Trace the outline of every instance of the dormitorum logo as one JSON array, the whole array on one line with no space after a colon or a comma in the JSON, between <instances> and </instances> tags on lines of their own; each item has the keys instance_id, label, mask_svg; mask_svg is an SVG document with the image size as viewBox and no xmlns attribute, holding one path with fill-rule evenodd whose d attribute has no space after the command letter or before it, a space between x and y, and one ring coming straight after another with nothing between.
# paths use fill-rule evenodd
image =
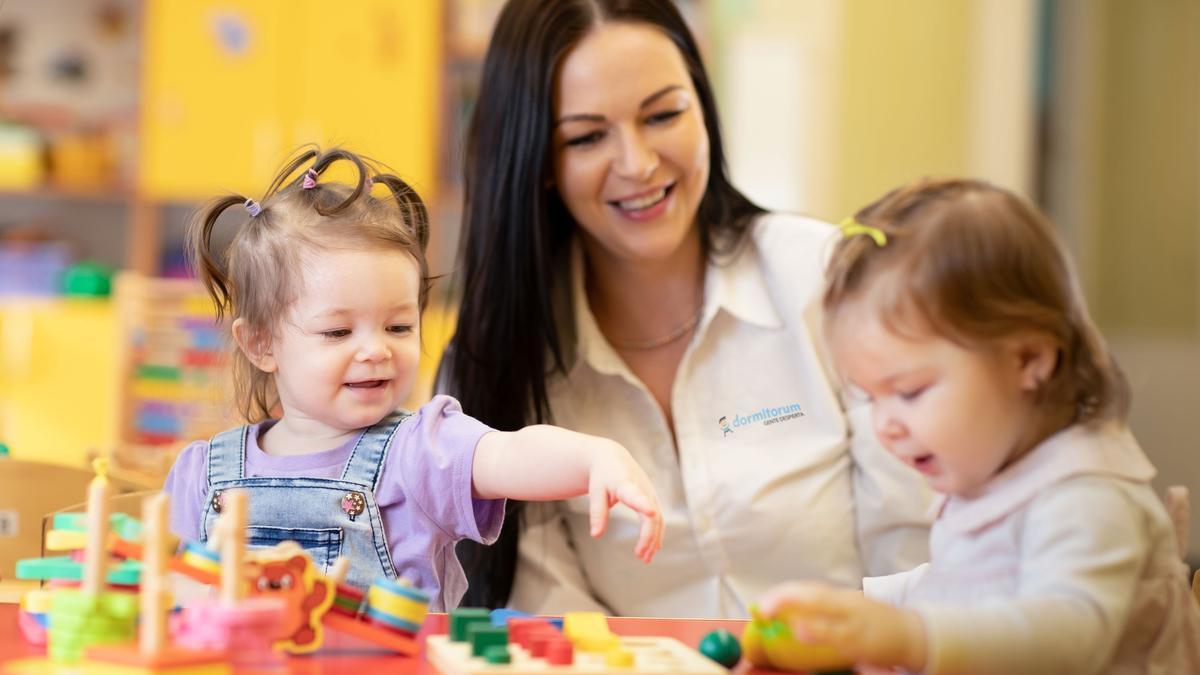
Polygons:
<instances>
[{"instance_id":1,"label":"dormitorum logo","mask_svg":"<svg viewBox=\"0 0 1200 675\"><path fill-rule=\"evenodd\" d=\"M725 415L719 418L718 422L723 432L723 437L733 433L733 431L729 424L728 419Z\"/></svg>"},{"instance_id":2,"label":"dormitorum logo","mask_svg":"<svg viewBox=\"0 0 1200 675\"><path fill-rule=\"evenodd\" d=\"M755 412L748 414L734 414L731 419L727 416L718 417L718 424L722 431L722 438L732 434L736 428L760 423L764 426L776 424L804 417L805 415L799 403L793 403L778 407L765 407Z\"/></svg>"}]
</instances>

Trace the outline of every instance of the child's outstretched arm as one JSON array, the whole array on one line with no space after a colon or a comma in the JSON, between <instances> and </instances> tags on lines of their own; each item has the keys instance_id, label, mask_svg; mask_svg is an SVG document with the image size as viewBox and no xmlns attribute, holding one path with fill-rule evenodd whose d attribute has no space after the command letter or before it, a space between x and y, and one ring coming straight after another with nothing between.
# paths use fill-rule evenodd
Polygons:
<instances>
[{"instance_id":1,"label":"child's outstretched arm","mask_svg":"<svg viewBox=\"0 0 1200 675\"><path fill-rule=\"evenodd\" d=\"M926 663L926 633L922 619L918 614L867 598L859 591L832 588L818 583L806 582L791 582L772 589L764 598L760 606L763 615L786 621L795 635L806 641L827 644L861 663L887 667L898 666L912 672L924 671Z\"/></svg>"},{"instance_id":2,"label":"child's outstretched arm","mask_svg":"<svg viewBox=\"0 0 1200 675\"><path fill-rule=\"evenodd\" d=\"M649 563L662 544L664 524L657 496L649 478L624 447L612 440L546 425L534 425L512 432L489 432L478 441L473 462L473 485L475 497L481 499L509 498L527 501L548 501L588 494L590 499L591 535L598 538L606 529L609 509L619 501L642 515L642 527L634 555Z\"/></svg>"}]
</instances>

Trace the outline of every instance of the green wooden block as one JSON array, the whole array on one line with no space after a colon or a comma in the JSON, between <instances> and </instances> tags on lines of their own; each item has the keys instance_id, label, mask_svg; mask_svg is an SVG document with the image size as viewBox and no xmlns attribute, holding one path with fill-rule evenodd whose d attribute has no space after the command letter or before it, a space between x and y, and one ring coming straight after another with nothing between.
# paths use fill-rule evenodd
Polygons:
<instances>
[{"instance_id":1,"label":"green wooden block","mask_svg":"<svg viewBox=\"0 0 1200 675\"><path fill-rule=\"evenodd\" d=\"M54 592L49 618L48 637L48 653L53 661L70 663L77 660L84 649L92 645L124 642L134 640L138 607L138 597L133 593L108 593L92 594L73 589L59 589Z\"/></svg>"},{"instance_id":2,"label":"green wooden block","mask_svg":"<svg viewBox=\"0 0 1200 675\"><path fill-rule=\"evenodd\" d=\"M499 665L510 663L511 659L507 646L494 645L485 649L483 656L485 661L489 664Z\"/></svg>"},{"instance_id":3,"label":"green wooden block","mask_svg":"<svg viewBox=\"0 0 1200 675\"><path fill-rule=\"evenodd\" d=\"M123 539L132 540L141 539L142 525L139 520L125 513L112 513L110 517L110 530ZM54 514L52 525L52 529L77 532L87 532L86 513L71 512Z\"/></svg>"},{"instance_id":4,"label":"green wooden block","mask_svg":"<svg viewBox=\"0 0 1200 675\"><path fill-rule=\"evenodd\" d=\"M18 561L16 567L16 575L17 579L40 580L55 580L78 581L82 580L82 564L73 560L68 556L25 559ZM126 585L135 585L139 583L142 566L140 561L132 560L124 560L109 567L106 583Z\"/></svg>"},{"instance_id":5,"label":"green wooden block","mask_svg":"<svg viewBox=\"0 0 1200 675\"><path fill-rule=\"evenodd\" d=\"M487 649L496 646L504 646L508 644L508 630L506 626L492 626L489 619L489 623L472 623L467 626L467 639L472 647L472 656L483 656Z\"/></svg>"},{"instance_id":6,"label":"green wooden block","mask_svg":"<svg viewBox=\"0 0 1200 675\"><path fill-rule=\"evenodd\" d=\"M451 641L458 642L463 642L467 640L467 627L474 623L490 623L490 613L487 609L479 608L461 608L449 612L449 633Z\"/></svg>"}]
</instances>

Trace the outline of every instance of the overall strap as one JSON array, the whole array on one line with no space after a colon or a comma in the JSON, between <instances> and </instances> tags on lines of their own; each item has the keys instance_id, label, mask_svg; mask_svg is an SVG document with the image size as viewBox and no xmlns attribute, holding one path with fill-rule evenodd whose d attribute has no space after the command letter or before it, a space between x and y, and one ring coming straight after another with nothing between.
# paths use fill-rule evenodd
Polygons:
<instances>
[{"instance_id":1,"label":"overall strap","mask_svg":"<svg viewBox=\"0 0 1200 675\"><path fill-rule=\"evenodd\" d=\"M402 422L414 413L397 410L363 432L354 448L340 479L367 486L373 493L382 464L396 432Z\"/></svg>"},{"instance_id":2,"label":"overall strap","mask_svg":"<svg viewBox=\"0 0 1200 675\"><path fill-rule=\"evenodd\" d=\"M245 460L246 440L249 426L242 426L219 433L210 440L210 446L208 456L208 479L209 485L221 481L239 480L245 476Z\"/></svg>"}]
</instances>

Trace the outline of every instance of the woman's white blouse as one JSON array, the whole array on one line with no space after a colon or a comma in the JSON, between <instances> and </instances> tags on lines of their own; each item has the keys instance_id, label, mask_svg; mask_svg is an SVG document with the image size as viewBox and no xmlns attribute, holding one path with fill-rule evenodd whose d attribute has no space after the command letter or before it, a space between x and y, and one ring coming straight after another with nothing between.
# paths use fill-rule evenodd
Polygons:
<instances>
[{"instance_id":1,"label":"woman's white blouse","mask_svg":"<svg viewBox=\"0 0 1200 675\"><path fill-rule=\"evenodd\" d=\"M857 588L862 577L909 569L928 559L929 491L920 475L889 455L876 441L865 402L846 408L821 343L820 308L824 264L838 231L823 221L771 213L759 218L741 249L710 264L706 274L703 316L680 364L671 394L676 443L653 397L602 336L584 297L581 254L577 248L570 266L575 345L567 375L550 382L552 424L614 439L627 447L653 480L664 510L667 531L662 549L649 566L632 555L640 524L632 511L620 506L614 509L609 531L600 539L591 539L586 497L557 503L527 505L522 524L518 568L510 604L521 610L553 614L588 609L629 616L747 617L748 609L772 584L805 577Z\"/></svg>"}]
</instances>

